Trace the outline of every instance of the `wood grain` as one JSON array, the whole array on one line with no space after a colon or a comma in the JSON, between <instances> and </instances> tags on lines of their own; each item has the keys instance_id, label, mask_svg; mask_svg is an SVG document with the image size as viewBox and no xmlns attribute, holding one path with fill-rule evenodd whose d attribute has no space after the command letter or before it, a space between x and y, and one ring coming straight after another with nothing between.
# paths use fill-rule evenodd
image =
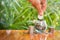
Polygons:
<instances>
[{"instance_id":1,"label":"wood grain","mask_svg":"<svg viewBox=\"0 0 60 40\"><path fill-rule=\"evenodd\" d=\"M8 35L7 36L6 30L0 30L0 40L31 40L30 35L30 34L26 33L29 31L27 30L11 30L11 33ZM55 31L54 35L54 39L53 37L53 35L52 37L49 33L48 35L47 40L60 40L60 31ZM43 38L44 39L46 35L42 34L41 35L39 34L34 34L32 38L34 40L39 40L42 35Z\"/></svg>"}]
</instances>

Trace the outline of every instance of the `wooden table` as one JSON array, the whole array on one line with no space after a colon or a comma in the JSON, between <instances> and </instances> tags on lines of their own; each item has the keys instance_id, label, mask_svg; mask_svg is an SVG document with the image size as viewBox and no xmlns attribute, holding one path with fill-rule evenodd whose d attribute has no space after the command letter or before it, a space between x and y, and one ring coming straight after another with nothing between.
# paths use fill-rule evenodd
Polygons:
<instances>
[{"instance_id":1,"label":"wooden table","mask_svg":"<svg viewBox=\"0 0 60 40\"><path fill-rule=\"evenodd\" d=\"M0 30L0 40L31 40L30 35L30 34L26 33L29 31L27 30L11 30L11 33L8 35L6 32L6 30ZM47 40L60 40L60 31L55 31L54 36L54 38L49 36L49 34ZM41 34L34 34L33 38L32 36L33 40L39 40L39 35ZM43 35L44 35L44 34L43 33Z\"/></svg>"}]
</instances>

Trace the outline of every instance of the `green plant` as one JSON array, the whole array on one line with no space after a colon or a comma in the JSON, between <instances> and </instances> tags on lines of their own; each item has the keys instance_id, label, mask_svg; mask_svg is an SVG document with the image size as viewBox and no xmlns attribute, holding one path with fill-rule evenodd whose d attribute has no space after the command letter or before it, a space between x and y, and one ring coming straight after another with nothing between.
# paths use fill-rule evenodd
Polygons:
<instances>
[{"instance_id":1,"label":"green plant","mask_svg":"<svg viewBox=\"0 0 60 40\"><path fill-rule=\"evenodd\" d=\"M0 17L1 21L0 19L0 25L1 25L0 29L28 29L29 24L30 25L33 25L33 23L29 21L33 20L37 20L37 14L38 12L37 11L31 4L28 0L0 0ZM59 20L60 12L60 3L59 2L60 0L47 0L47 9L45 13L44 17L49 27L50 26L52 25L57 26L58 21L56 20Z\"/></svg>"}]
</instances>

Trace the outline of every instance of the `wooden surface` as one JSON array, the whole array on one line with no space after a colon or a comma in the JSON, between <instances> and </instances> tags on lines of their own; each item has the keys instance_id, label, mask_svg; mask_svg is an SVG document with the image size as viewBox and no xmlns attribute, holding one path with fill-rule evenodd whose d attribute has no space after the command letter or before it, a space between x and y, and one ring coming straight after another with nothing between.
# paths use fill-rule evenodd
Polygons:
<instances>
[{"instance_id":1,"label":"wooden surface","mask_svg":"<svg viewBox=\"0 0 60 40\"><path fill-rule=\"evenodd\" d=\"M31 40L31 36L33 40L39 40L39 39L41 35L39 34L34 34L33 38L32 36L29 35L31 34L26 33L29 31L27 30L11 30L11 33L9 34L6 33L6 30L0 30L0 40ZM48 37L47 40L60 40L60 31L55 31L54 36L54 37L49 34L48 33ZM45 36L43 33L42 35L43 39Z\"/></svg>"}]
</instances>

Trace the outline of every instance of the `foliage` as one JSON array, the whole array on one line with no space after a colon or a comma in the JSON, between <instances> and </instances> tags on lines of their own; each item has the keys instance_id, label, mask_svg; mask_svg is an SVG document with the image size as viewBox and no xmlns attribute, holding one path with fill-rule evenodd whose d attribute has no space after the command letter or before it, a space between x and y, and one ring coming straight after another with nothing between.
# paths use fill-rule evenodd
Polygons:
<instances>
[{"instance_id":1,"label":"foliage","mask_svg":"<svg viewBox=\"0 0 60 40\"><path fill-rule=\"evenodd\" d=\"M37 20L37 14L38 12L37 11L31 4L28 0L0 0L0 29L28 29L28 25L29 26L34 24L30 21L34 20ZM60 0L47 0L47 11L46 9L44 17L48 25L48 27L52 25L55 27L57 27L58 24L59 26L58 21L60 18L59 19L60 13ZM59 20L59 22L60 22L60 21Z\"/></svg>"}]
</instances>

